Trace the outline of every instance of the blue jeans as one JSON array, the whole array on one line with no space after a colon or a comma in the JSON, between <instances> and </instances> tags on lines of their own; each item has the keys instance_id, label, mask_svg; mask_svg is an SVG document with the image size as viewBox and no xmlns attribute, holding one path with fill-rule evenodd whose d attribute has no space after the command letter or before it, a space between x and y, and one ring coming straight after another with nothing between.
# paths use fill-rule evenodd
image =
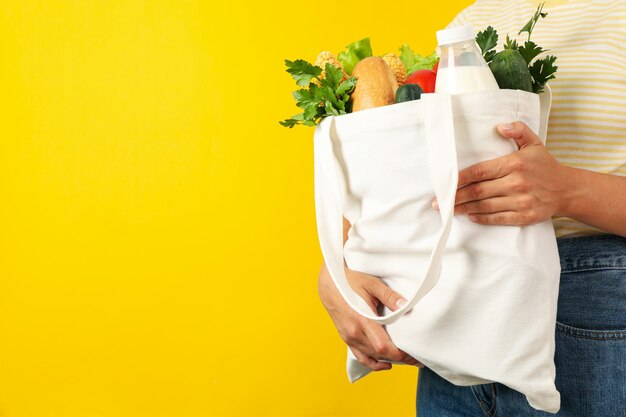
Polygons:
<instances>
[{"instance_id":1,"label":"blue jeans","mask_svg":"<svg viewBox=\"0 0 626 417\"><path fill-rule=\"evenodd\" d=\"M610 235L558 239L558 245L562 268L557 313L555 361L556 369L556 386L561 394L561 409L556 415L532 409L522 394L498 383L462 387L451 384L427 368L420 369L419 374L416 407L417 417L546 417L550 416L571 417L626 417L626 238Z\"/></svg>"}]
</instances>

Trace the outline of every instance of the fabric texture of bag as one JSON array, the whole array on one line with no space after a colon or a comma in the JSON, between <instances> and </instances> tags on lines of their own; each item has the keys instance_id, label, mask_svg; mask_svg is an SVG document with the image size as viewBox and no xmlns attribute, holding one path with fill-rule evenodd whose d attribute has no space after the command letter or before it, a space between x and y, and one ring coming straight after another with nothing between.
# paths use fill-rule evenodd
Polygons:
<instances>
[{"instance_id":1,"label":"fabric texture of bag","mask_svg":"<svg viewBox=\"0 0 626 417\"><path fill-rule=\"evenodd\" d=\"M532 408L555 413L560 407L560 396L554 385L555 374L554 359L556 312L560 266L554 230L550 221L524 227L479 225L453 213L459 170L479 162L499 157L518 150L515 142L501 137L495 128L497 124L519 120L524 122L545 141L550 100L549 92L540 99L538 95L517 90L499 90L458 95L424 94L420 100L392 105L325 119L317 126L314 137L316 218L322 254L335 284L349 305L362 315L384 325L394 344L455 385L470 385L499 382L524 394ZM348 268L377 276L409 301L394 313L385 308L376 313L352 290L345 276L344 261ZM348 348L347 372L351 383L363 377L371 371L359 363ZM342 215L352 224L344 247L343 241ZM430 204L435 195L441 210L435 211Z\"/></svg>"}]
</instances>

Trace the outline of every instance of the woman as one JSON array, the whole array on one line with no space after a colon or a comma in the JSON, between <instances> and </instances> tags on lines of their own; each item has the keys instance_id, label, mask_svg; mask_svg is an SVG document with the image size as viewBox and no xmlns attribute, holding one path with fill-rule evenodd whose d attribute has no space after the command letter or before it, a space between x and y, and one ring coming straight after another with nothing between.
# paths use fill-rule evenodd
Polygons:
<instances>
[{"instance_id":1,"label":"woman","mask_svg":"<svg viewBox=\"0 0 626 417\"><path fill-rule=\"evenodd\" d=\"M544 10L550 16L539 21L532 34L532 39L558 57L558 78L549 82L554 96L546 148L524 124L516 122L497 127L502 136L516 140L520 150L514 154L470 167L459 173L459 185L470 184L457 192L455 212L481 224L528 225L552 218L557 236L562 270L557 317L555 365L557 373L556 385L561 394L561 410L555 415L565 417L626 416L626 68L626 2L622 0L547 1ZM320 297L343 338L360 362L374 370L390 369L391 365L384 360L400 361L420 367L417 402L417 417L496 416L553 416L530 407L522 394L498 383L466 387L451 384L394 346L382 327L356 314L342 301L323 264L319 279ZM478 31L492 24L498 31L501 45L507 33L514 38L535 10L540 1L520 0L479 0L458 15L449 26L472 24ZM405 301L376 278L356 271L346 271L354 289L370 303L381 302L392 310Z\"/></svg>"}]
</instances>

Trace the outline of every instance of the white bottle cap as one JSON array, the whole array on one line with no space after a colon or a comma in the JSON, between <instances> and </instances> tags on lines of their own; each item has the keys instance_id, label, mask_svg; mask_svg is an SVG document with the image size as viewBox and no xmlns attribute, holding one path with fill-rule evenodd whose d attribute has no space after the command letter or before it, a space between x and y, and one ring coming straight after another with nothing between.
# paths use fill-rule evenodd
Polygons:
<instances>
[{"instance_id":1,"label":"white bottle cap","mask_svg":"<svg viewBox=\"0 0 626 417\"><path fill-rule=\"evenodd\" d=\"M473 27L469 25L457 27L437 31L436 34L439 46L451 44L475 39L475 33Z\"/></svg>"}]
</instances>

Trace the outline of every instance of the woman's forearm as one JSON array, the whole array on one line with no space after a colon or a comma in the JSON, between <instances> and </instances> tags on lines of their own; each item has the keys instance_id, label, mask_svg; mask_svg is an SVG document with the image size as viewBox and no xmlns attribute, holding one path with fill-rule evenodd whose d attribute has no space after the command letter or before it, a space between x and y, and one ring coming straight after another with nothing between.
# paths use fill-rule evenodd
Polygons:
<instances>
[{"instance_id":1,"label":"woman's forearm","mask_svg":"<svg viewBox=\"0 0 626 417\"><path fill-rule=\"evenodd\" d=\"M570 186L567 194L563 200L563 206L558 214L620 236L626 237L626 177L605 174L569 167L564 167L564 181L568 182Z\"/></svg>"}]
</instances>

